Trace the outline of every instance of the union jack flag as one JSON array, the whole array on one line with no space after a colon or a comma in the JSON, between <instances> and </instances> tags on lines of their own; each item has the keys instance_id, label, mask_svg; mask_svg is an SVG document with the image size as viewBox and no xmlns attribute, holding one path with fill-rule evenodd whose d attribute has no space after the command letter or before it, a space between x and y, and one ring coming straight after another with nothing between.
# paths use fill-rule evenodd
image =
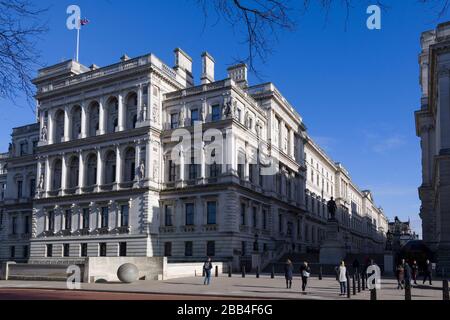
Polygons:
<instances>
[{"instance_id":1,"label":"union jack flag","mask_svg":"<svg viewBox=\"0 0 450 320\"><path fill-rule=\"evenodd\" d=\"M80 25L82 26L87 25L90 21L86 18L82 19L80 19Z\"/></svg>"}]
</instances>

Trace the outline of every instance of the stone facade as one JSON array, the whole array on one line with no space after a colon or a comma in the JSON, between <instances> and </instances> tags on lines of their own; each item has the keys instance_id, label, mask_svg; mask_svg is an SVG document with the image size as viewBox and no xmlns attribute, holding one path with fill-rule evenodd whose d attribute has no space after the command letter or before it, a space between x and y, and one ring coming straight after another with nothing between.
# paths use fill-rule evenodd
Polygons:
<instances>
[{"instance_id":1,"label":"stone facade","mask_svg":"<svg viewBox=\"0 0 450 320\"><path fill-rule=\"evenodd\" d=\"M175 49L175 67L169 67L152 54L130 59L125 55L118 64L101 68L94 66L88 68L74 61L68 61L40 70L34 82L37 88L38 122L30 127L39 140L36 152L20 161L20 165L30 170L21 175L34 178L35 195L26 202L26 212L32 213L30 239L30 261L42 259L71 259L87 256L168 256L170 261L198 261L209 255L218 260L233 261L235 267L255 259L264 264L288 251L318 251L327 217L325 201L334 195L339 205L339 222L343 230L348 252L378 252L383 251L387 220L382 211L376 207L369 191L361 191L354 185L345 169L331 160L308 136L302 118L271 82L253 86L248 84L246 66L242 64L228 68L228 78L218 81L214 80L214 59L207 53L202 55L203 69L201 84L195 86L192 71L192 59L180 49ZM7 190L16 188L18 179L10 179L10 163L19 162L12 157L6 159L8 166ZM12 259L5 248L11 244L2 241L2 259ZM314 181L307 176L314 173Z\"/></svg>"},{"instance_id":2,"label":"stone facade","mask_svg":"<svg viewBox=\"0 0 450 320\"><path fill-rule=\"evenodd\" d=\"M422 88L421 109L415 113L416 127L416 135L421 138L422 160L422 184L419 189L419 195L422 202L420 213L422 219L423 239L437 255L437 265L446 269L450 268L450 22L438 25L436 30L424 32L421 38L422 51L419 58L420 68L420 83Z\"/></svg>"}]
</instances>

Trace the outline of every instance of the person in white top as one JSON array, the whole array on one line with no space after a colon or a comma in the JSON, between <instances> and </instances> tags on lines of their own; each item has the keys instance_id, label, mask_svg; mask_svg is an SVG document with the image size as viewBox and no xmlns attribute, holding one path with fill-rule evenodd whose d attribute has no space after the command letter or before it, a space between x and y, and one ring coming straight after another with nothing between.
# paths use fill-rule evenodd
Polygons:
<instances>
[{"instance_id":1,"label":"person in white top","mask_svg":"<svg viewBox=\"0 0 450 320\"><path fill-rule=\"evenodd\" d=\"M346 294L347 275L346 274L347 272L346 267L344 261L342 261L339 268L338 273L339 277L340 289L340 296L342 296Z\"/></svg>"}]
</instances>

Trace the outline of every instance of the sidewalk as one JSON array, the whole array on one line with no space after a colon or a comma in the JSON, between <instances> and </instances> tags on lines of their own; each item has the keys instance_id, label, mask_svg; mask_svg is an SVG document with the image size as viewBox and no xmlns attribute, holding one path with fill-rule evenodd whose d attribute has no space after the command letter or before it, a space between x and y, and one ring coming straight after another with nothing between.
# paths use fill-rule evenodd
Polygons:
<instances>
[{"instance_id":1,"label":"sidewalk","mask_svg":"<svg viewBox=\"0 0 450 320\"><path fill-rule=\"evenodd\" d=\"M133 284L111 283L103 283L81 284L81 290L115 292L191 295L223 296L262 299L302 299L325 300L348 300L348 298L339 296L339 283L333 278L327 277L322 280L313 277L309 281L306 295L301 294L301 279L294 278L292 289L286 289L284 277L278 276L273 280L267 275L263 275L258 279L253 275L243 278L236 273L231 279L226 275L211 278L211 285L204 286L202 277L193 277L167 280L163 281L139 281ZM66 282L24 281L0 281L0 288L31 288L67 290ZM442 281L434 281L432 287L426 285L412 286L412 300L442 300ZM377 291L378 300L404 300L404 290L397 290L396 279L382 279L382 289ZM351 300L370 300L370 292L366 290L351 296Z\"/></svg>"}]
</instances>

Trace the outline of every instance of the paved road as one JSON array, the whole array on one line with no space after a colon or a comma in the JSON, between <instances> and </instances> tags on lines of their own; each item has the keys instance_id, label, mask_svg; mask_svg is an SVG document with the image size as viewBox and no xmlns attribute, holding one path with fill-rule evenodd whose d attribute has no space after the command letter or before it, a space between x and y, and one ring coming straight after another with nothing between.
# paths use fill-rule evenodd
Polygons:
<instances>
[{"instance_id":1,"label":"paved road","mask_svg":"<svg viewBox=\"0 0 450 320\"><path fill-rule=\"evenodd\" d=\"M232 300L237 299L241 300L244 298L233 298L216 296L214 297L210 297L202 295L185 295L163 294L130 293L110 292L81 291L73 290L62 290L40 289L0 289L0 300L226 300Z\"/></svg>"}]
</instances>

